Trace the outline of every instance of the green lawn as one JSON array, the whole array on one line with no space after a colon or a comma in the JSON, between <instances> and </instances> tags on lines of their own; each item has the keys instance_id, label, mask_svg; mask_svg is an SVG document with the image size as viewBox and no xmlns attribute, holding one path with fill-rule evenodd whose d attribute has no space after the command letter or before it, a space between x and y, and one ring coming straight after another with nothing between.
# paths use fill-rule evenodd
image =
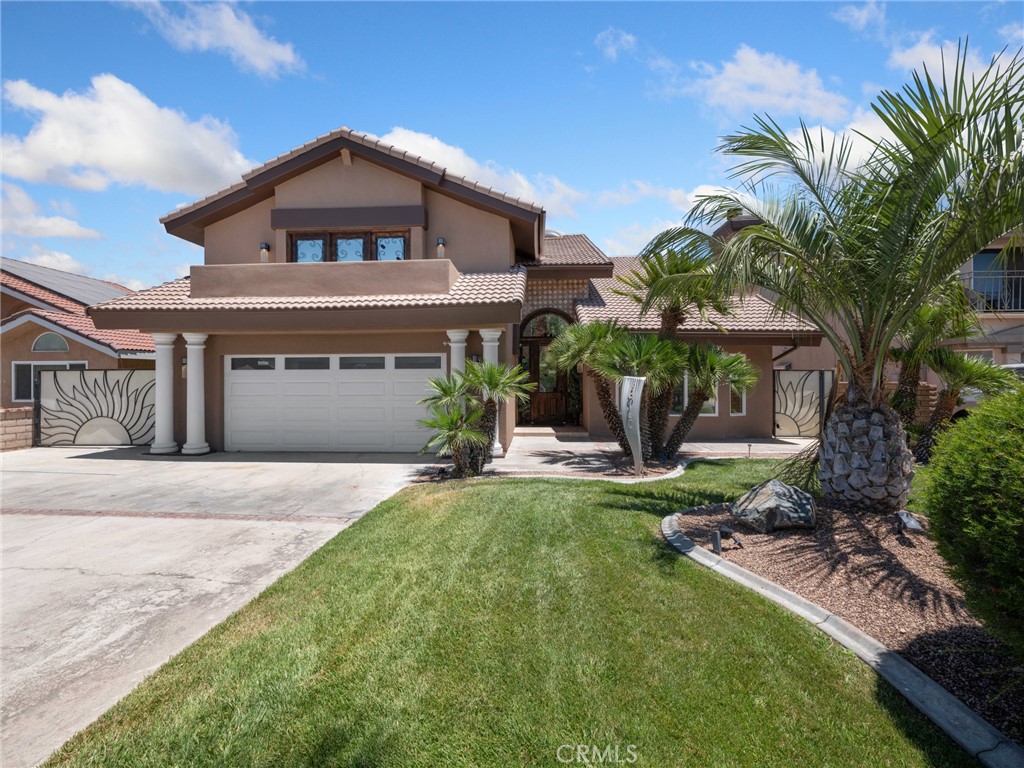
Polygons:
<instances>
[{"instance_id":1,"label":"green lawn","mask_svg":"<svg viewBox=\"0 0 1024 768\"><path fill-rule=\"evenodd\" d=\"M386 502L164 667L52 758L49 765L198 766L558 766L564 744L618 745L620 761L637 754L640 766L917 766L970 764L967 758L850 654L795 617L674 554L655 534L661 516L680 507L732 498L767 475L772 462L716 462L692 466L682 479L638 486L555 480L489 480L415 487Z\"/></svg>"}]
</instances>

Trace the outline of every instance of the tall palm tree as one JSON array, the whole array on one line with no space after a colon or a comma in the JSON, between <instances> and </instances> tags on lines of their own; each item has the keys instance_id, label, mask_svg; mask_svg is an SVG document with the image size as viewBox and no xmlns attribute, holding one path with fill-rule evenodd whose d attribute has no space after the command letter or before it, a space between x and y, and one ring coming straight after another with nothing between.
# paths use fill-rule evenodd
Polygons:
<instances>
[{"instance_id":1,"label":"tall palm tree","mask_svg":"<svg viewBox=\"0 0 1024 768\"><path fill-rule=\"evenodd\" d=\"M614 394L614 383L592 367L594 357L602 350L628 333L613 322L598 321L590 323L569 325L563 329L549 347L549 352L553 357L558 368L567 371L585 364L594 383L598 403L610 431L622 450L629 456L631 452Z\"/></svg>"},{"instance_id":2,"label":"tall palm tree","mask_svg":"<svg viewBox=\"0 0 1024 768\"><path fill-rule=\"evenodd\" d=\"M638 333L628 333L603 346L592 356L591 365L603 378L617 382L628 376L644 377L646 381L641 397L639 421L643 460L648 461L654 456L650 430L649 412L650 404L666 391L671 392L675 385L682 380L686 369L687 346L681 342L669 339L661 339L654 335Z\"/></svg>"},{"instance_id":3,"label":"tall palm tree","mask_svg":"<svg viewBox=\"0 0 1024 768\"><path fill-rule=\"evenodd\" d=\"M614 289L615 293L632 299L646 311L656 311L659 316L659 338L677 341L680 327L689 314L697 313L702 319L708 319L711 309L723 315L731 313L731 290L720 280L714 279L713 244L705 237L687 242L676 243L674 248L653 251L640 260L639 266L628 274L619 276L618 280L622 287ZM651 400L648 420L653 450L656 455L664 453L664 440L672 405L673 389L667 387L660 396ZM649 304L650 288L667 276L673 276L673 290Z\"/></svg>"},{"instance_id":4,"label":"tall palm tree","mask_svg":"<svg viewBox=\"0 0 1024 768\"><path fill-rule=\"evenodd\" d=\"M664 452L667 457L675 456L700 414L704 405L716 395L719 386L728 384L731 390L738 394L749 392L760 378L760 370L741 353L730 354L717 345L704 342L689 346L686 364L687 374L687 400L683 411L665 443Z\"/></svg>"},{"instance_id":5,"label":"tall palm tree","mask_svg":"<svg viewBox=\"0 0 1024 768\"><path fill-rule=\"evenodd\" d=\"M938 436L949 424L963 391L967 389L975 390L985 395L992 396L1020 386L1020 382L1015 374L986 360L946 348L938 348L930 351L925 359L927 364L943 381L944 389L940 391L936 405L916 446L915 456L918 461L925 462L929 460Z\"/></svg>"},{"instance_id":6,"label":"tall palm tree","mask_svg":"<svg viewBox=\"0 0 1024 768\"><path fill-rule=\"evenodd\" d=\"M742 186L700 198L689 219L689 225L714 225L741 208L763 223L740 230L715 257L719 270L745 284L758 285L773 292L778 308L798 313L815 324L834 351L849 382L847 401L834 409L826 424L820 450L822 489L829 499L884 511L901 508L908 497L913 463L898 415L885 403L884 367L889 351L919 306L932 301L949 276L989 242L1020 225L1024 208L1024 165L1021 154L1024 107L1023 55L996 57L986 71L971 78L964 47L937 83L926 68L898 93L884 91L872 106L892 138L861 137L872 143L871 155L861 163L851 158L851 137L815 132L805 126L794 137L769 117L755 117L755 125L723 138L719 151L738 160L732 171ZM651 294L668 293L672 278L664 278ZM667 234L668 241L694 235L691 228Z\"/></svg>"},{"instance_id":7,"label":"tall palm tree","mask_svg":"<svg viewBox=\"0 0 1024 768\"><path fill-rule=\"evenodd\" d=\"M905 425L913 424L916 415L919 386L923 366L929 353L943 341L952 340L964 340L977 336L980 332L976 315L959 280L954 276L948 283L948 288L942 290L937 301L917 308L899 338L900 346L891 350L891 355L899 364L898 383L890 403Z\"/></svg>"}]
</instances>

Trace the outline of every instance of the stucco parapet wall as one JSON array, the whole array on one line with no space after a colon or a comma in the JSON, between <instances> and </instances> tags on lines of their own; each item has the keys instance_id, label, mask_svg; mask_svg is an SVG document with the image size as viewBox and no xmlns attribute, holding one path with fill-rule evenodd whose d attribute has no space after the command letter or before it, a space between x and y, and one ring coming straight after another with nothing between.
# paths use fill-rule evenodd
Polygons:
<instances>
[{"instance_id":1,"label":"stucco parapet wall","mask_svg":"<svg viewBox=\"0 0 1024 768\"><path fill-rule=\"evenodd\" d=\"M192 266L190 298L197 299L235 297L354 297L380 296L382 287L386 286L388 294L405 296L437 294L450 294L461 275L449 259L390 262L314 263L303 264L285 263Z\"/></svg>"}]
</instances>

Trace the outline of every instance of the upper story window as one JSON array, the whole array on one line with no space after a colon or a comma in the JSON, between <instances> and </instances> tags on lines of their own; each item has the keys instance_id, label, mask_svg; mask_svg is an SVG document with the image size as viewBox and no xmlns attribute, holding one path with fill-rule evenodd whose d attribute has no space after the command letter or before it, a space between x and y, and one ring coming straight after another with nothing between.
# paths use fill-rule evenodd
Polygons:
<instances>
[{"instance_id":1,"label":"upper story window","mask_svg":"<svg viewBox=\"0 0 1024 768\"><path fill-rule=\"evenodd\" d=\"M293 234L290 238L289 261L300 263L379 261L399 261L407 259L409 238L408 232L339 232L337 233L311 233Z\"/></svg>"},{"instance_id":2,"label":"upper story window","mask_svg":"<svg viewBox=\"0 0 1024 768\"><path fill-rule=\"evenodd\" d=\"M32 346L32 352L69 352L69 347L66 340L61 336L52 332L45 332L36 338Z\"/></svg>"}]
</instances>

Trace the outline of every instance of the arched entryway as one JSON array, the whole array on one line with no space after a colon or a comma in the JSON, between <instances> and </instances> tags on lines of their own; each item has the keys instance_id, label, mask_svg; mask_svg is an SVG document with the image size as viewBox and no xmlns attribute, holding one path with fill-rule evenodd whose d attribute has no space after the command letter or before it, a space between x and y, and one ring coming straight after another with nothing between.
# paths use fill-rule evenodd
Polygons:
<instances>
[{"instance_id":1,"label":"arched entryway","mask_svg":"<svg viewBox=\"0 0 1024 768\"><path fill-rule=\"evenodd\" d=\"M559 310L544 309L533 313L526 318L521 326L519 355L520 363L530 376L530 381L537 384L528 401L520 405L518 412L518 424L548 424L555 425L579 423L582 399L580 374L576 371L558 371L548 347L561 330L574 321Z\"/></svg>"}]
</instances>

